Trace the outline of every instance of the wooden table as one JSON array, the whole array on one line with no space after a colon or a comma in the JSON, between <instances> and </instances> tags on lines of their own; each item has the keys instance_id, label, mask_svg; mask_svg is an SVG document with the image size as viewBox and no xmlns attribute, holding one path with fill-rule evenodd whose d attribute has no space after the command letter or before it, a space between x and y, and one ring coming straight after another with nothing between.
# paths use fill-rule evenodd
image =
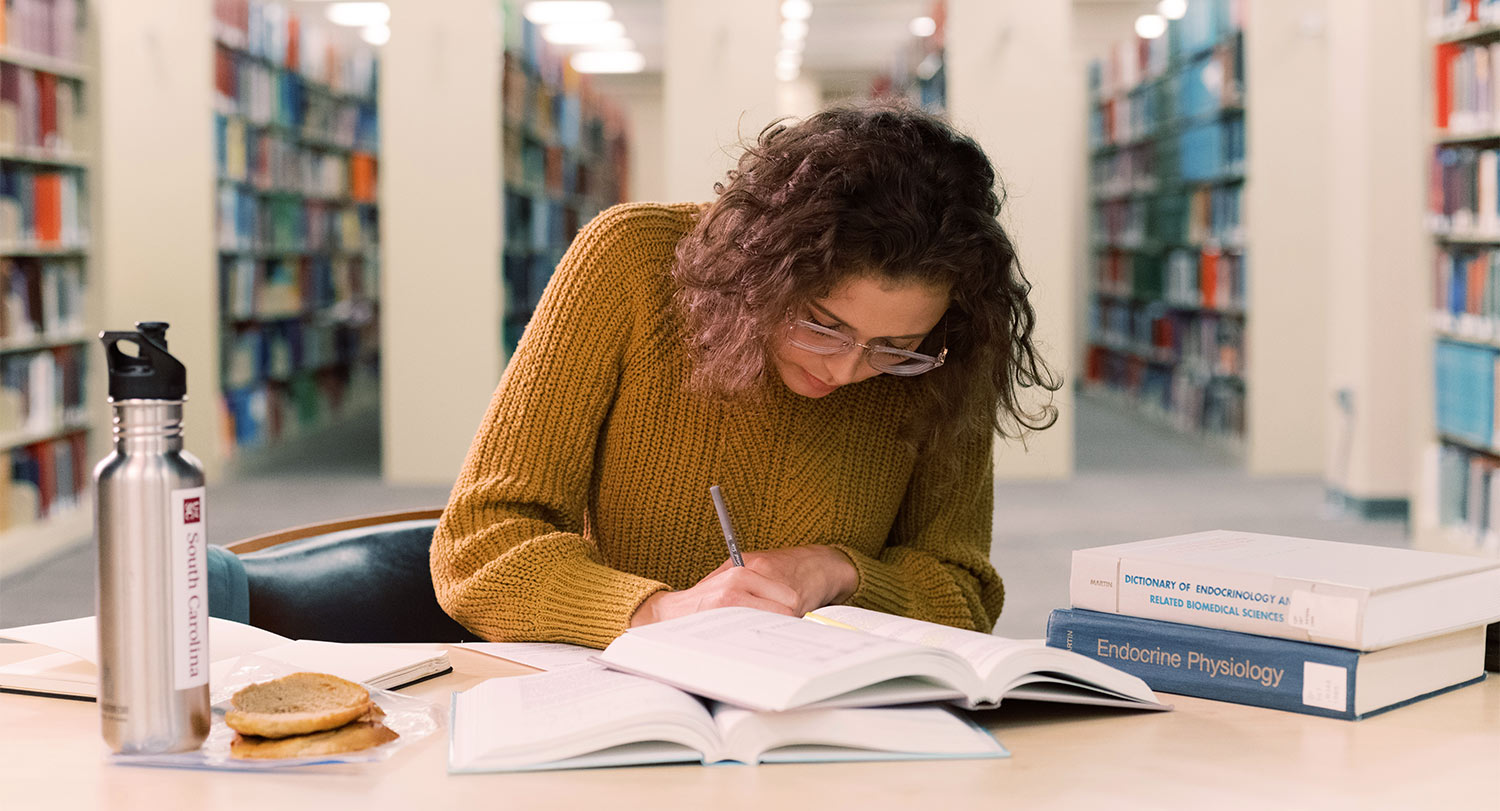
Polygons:
<instances>
[{"instance_id":1,"label":"wooden table","mask_svg":"<svg viewBox=\"0 0 1500 811\"><path fill-rule=\"evenodd\" d=\"M0 693L0 808L10 811L37 809L260 809L264 811L406 809L410 811L549 808L564 809L678 808L789 811L793 809L912 809L956 811L973 808L1075 808L1266 809L1431 808L1500 809L1500 677L1357 723L1181 697L1169 697L1178 709L1169 713L1130 712L1019 702L980 715L1013 755L1003 760L739 767L665 766L575 771L450 776L446 772L446 729L379 764L330 767L316 773L250 773L125 767L107 763L94 703ZM532 669L454 648L454 673L402 690L447 707L449 694L487 678L525 673ZM34 645L0 645L0 663L38 655Z\"/></svg>"}]
</instances>

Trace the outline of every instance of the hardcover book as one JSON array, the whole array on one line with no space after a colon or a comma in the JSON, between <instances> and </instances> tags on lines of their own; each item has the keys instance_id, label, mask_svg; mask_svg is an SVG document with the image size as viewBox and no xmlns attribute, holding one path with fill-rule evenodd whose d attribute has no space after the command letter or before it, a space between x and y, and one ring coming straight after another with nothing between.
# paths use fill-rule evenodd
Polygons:
<instances>
[{"instance_id":1,"label":"hardcover book","mask_svg":"<svg viewBox=\"0 0 1500 811\"><path fill-rule=\"evenodd\" d=\"M1370 652L1077 609L1053 610L1047 626L1047 644L1094 658L1142 678L1153 690L1316 715L1355 720L1484 678L1485 628L1478 626Z\"/></svg>"},{"instance_id":2,"label":"hardcover book","mask_svg":"<svg viewBox=\"0 0 1500 811\"><path fill-rule=\"evenodd\" d=\"M1074 551L1069 589L1072 607L1364 650L1375 650L1500 620L1500 560L1413 550L1218 530Z\"/></svg>"}]
</instances>

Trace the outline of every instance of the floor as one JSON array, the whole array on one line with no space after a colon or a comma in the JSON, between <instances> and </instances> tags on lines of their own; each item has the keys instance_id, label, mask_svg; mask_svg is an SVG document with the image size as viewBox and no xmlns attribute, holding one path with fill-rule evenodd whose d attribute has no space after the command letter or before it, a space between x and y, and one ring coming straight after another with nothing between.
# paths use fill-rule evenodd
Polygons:
<instances>
[{"instance_id":1,"label":"floor","mask_svg":"<svg viewBox=\"0 0 1500 811\"><path fill-rule=\"evenodd\" d=\"M1077 475L1059 482L1002 482L997 484L993 560L1007 583L1007 603L995 632L1010 637L1042 636L1049 610L1067 605L1067 579L1071 549L1218 528L1227 528L1390 545L1405 544L1405 526L1398 522L1364 522L1329 513L1317 479L1252 479L1223 453L1097 401L1081 397L1077 405ZM211 538L221 543L299 524L372 512L443 505L447 487L388 487L379 480L378 416L364 414L317 438L298 443L297 453L242 462L238 477L208 489ZM0 582L0 628L92 614L94 550L87 543Z\"/></svg>"}]
</instances>

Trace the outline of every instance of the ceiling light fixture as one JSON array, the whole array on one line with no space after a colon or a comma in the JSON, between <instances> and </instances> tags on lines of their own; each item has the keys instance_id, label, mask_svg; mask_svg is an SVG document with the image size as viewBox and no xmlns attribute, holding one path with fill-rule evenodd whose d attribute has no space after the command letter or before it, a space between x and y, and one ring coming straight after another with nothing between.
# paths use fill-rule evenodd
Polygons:
<instances>
[{"instance_id":1,"label":"ceiling light fixture","mask_svg":"<svg viewBox=\"0 0 1500 811\"><path fill-rule=\"evenodd\" d=\"M548 42L559 45L587 45L621 39L625 36L624 24L614 20L556 23L542 27L542 36Z\"/></svg>"},{"instance_id":2,"label":"ceiling light fixture","mask_svg":"<svg viewBox=\"0 0 1500 811\"><path fill-rule=\"evenodd\" d=\"M1188 4L1188 0L1160 0L1157 5L1157 11L1159 15L1168 20L1177 20L1181 19L1185 16Z\"/></svg>"},{"instance_id":3,"label":"ceiling light fixture","mask_svg":"<svg viewBox=\"0 0 1500 811\"><path fill-rule=\"evenodd\" d=\"M808 23L804 20L787 19L782 22L781 27L781 34L783 41L790 40L801 40L805 39L808 33L809 27Z\"/></svg>"},{"instance_id":4,"label":"ceiling light fixture","mask_svg":"<svg viewBox=\"0 0 1500 811\"><path fill-rule=\"evenodd\" d=\"M910 33L914 36L921 38L929 37L936 33L937 26L935 21L932 17L924 16L913 18L909 25Z\"/></svg>"},{"instance_id":5,"label":"ceiling light fixture","mask_svg":"<svg viewBox=\"0 0 1500 811\"><path fill-rule=\"evenodd\" d=\"M547 25L563 23L585 23L606 21L613 17L613 10L610 4L601 0L540 0L526 4L522 13L526 19L537 25Z\"/></svg>"},{"instance_id":6,"label":"ceiling light fixture","mask_svg":"<svg viewBox=\"0 0 1500 811\"><path fill-rule=\"evenodd\" d=\"M364 41L372 45L379 46L386 44L389 41L391 33L388 25L381 23L367 26L362 29L361 36Z\"/></svg>"},{"instance_id":7,"label":"ceiling light fixture","mask_svg":"<svg viewBox=\"0 0 1500 811\"><path fill-rule=\"evenodd\" d=\"M809 0L785 0L781 4L780 9L781 15L784 19L791 20L807 20L810 16L812 12L812 6Z\"/></svg>"},{"instance_id":8,"label":"ceiling light fixture","mask_svg":"<svg viewBox=\"0 0 1500 811\"><path fill-rule=\"evenodd\" d=\"M1154 14L1148 14L1139 16L1135 22L1135 31L1142 39L1156 39L1165 33L1167 26L1166 19L1160 15Z\"/></svg>"},{"instance_id":9,"label":"ceiling light fixture","mask_svg":"<svg viewBox=\"0 0 1500 811\"><path fill-rule=\"evenodd\" d=\"M576 72L597 74L604 73L618 74L643 72L645 63L644 56L638 52L632 51L582 51L573 55L570 59L570 64Z\"/></svg>"},{"instance_id":10,"label":"ceiling light fixture","mask_svg":"<svg viewBox=\"0 0 1500 811\"><path fill-rule=\"evenodd\" d=\"M352 27L362 27L387 24L390 18L390 8L385 2L338 2L327 6L325 13L327 19L334 24Z\"/></svg>"}]
</instances>

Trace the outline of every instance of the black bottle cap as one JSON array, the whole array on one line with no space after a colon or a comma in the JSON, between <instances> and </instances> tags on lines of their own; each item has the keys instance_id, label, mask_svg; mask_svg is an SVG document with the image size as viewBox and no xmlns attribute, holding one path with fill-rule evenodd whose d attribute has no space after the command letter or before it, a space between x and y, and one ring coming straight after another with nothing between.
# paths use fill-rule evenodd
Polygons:
<instances>
[{"instance_id":1,"label":"black bottle cap","mask_svg":"<svg viewBox=\"0 0 1500 811\"><path fill-rule=\"evenodd\" d=\"M164 322L137 322L135 331L103 331L99 337L105 348L109 380L109 396L115 400L139 399L182 400L186 395L186 370L182 363L168 352L166 334L169 325ZM136 349L136 355L128 355L117 346L122 342L132 344Z\"/></svg>"}]
</instances>

